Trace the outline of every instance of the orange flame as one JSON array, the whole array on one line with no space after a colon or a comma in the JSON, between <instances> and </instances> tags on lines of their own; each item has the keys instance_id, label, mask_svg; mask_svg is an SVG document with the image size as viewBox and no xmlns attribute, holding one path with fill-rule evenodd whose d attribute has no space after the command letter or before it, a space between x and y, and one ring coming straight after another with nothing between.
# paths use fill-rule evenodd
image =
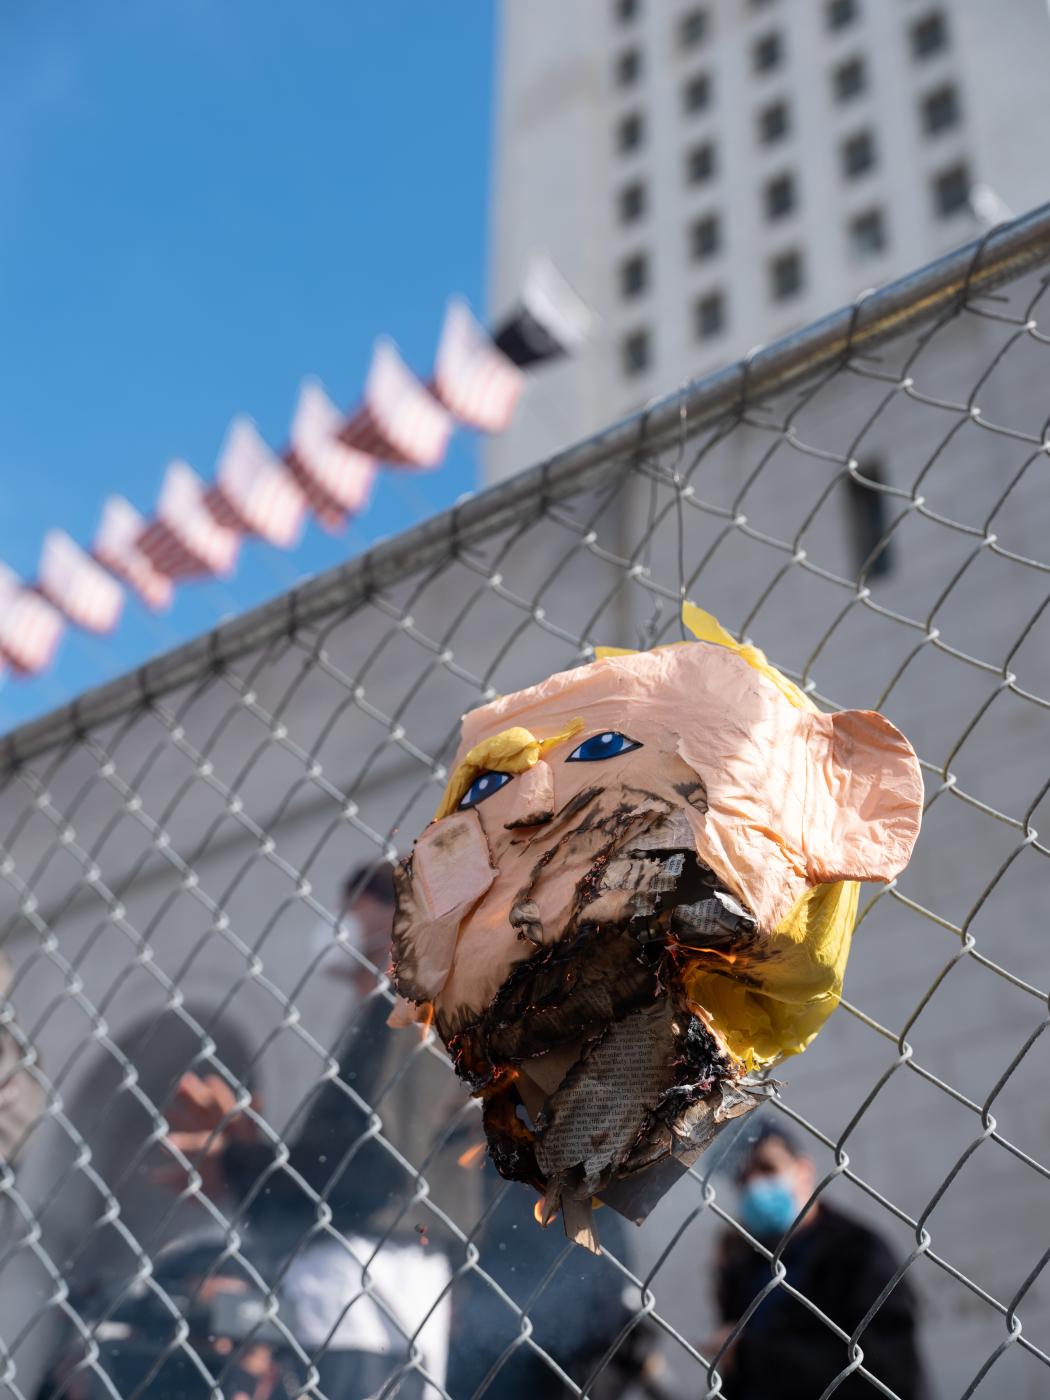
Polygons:
<instances>
[{"instance_id":1,"label":"orange flame","mask_svg":"<svg viewBox=\"0 0 1050 1400\"><path fill-rule=\"evenodd\" d=\"M542 1197L535 1203L533 1212L535 1220L544 1228L546 1228L557 1219L560 1212L556 1211L552 1214L549 1220L545 1223L542 1219L546 1200Z\"/></svg>"},{"instance_id":2,"label":"orange flame","mask_svg":"<svg viewBox=\"0 0 1050 1400\"><path fill-rule=\"evenodd\" d=\"M462 1168L468 1168L480 1161L485 1150L486 1145L484 1139L462 1152L457 1160L457 1164Z\"/></svg>"},{"instance_id":3,"label":"orange flame","mask_svg":"<svg viewBox=\"0 0 1050 1400\"><path fill-rule=\"evenodd\" d=\"M420 1029L421 1037L424 1041L428 1037L434 1021L435 1012L433 1003L428 1001L422 1004L418 1021Z\"/></svg>"}]
</instances>

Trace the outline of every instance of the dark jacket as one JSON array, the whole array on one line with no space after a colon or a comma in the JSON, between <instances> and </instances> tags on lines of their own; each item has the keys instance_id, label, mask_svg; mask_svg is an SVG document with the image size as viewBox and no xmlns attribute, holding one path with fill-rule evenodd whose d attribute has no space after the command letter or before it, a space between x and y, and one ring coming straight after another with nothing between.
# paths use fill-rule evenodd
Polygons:
<instances>
[{"instance_id":1,"label":"dark jacket","mask_svg":"<svg viewBox=\"0 0 1050 1400\"><path fill-rule=\"evenodd\" d=\"M767 1296L748 1322L730 1358L723 1363L727 1394L735 1400L817 1400L827 1386L849 1364L848 1345L802 1304L779 1287ZM782 1255L789 1283L850 1335L895 1273L898 1263L880 1237L861 1223L822 1204L814 1220L791 1239ZM863 1365L904 1400L920 1400L925 1394L916 1342L917 1305L906 1277L897 1284L858 1340L864 1354ZM770 1263L737 1235L725 1236L717 1285L718 1301L723 1321L736 1322L771 1277ZM834 1392L838 1400L872 1400L879 1393L868 1381L854 1373Z\"/></svg>"},{"instance_id":2,"label":"dark jacket","mask_svg":"<svg viewBox=\"0 0 1050 1400\"><path fill-rule=\"evenodd\" d=\"M596 1257L580 1246L568 1246L560 1217L543 1229L533 1216L537 1194L524 1184L504 1182L489 1163L480 1175L491 1203L474 1238L486 1278L467 1270L453 1289L453 1333L447 1389L457 1399L475 1395L495 1364L499 1367L484 1393L493 1400L569 1400L573 1392L559 1381L543 1356L550 1356L580 1384L589 1378L631 1317L623 1301L624 1279L614 1260L630 1265L629 1226L608 1208L597 1211L597 1224L604 1253ZM607 1367L602 1381L587 1388L591 1400L621 1395L626 1387L615 1383L614 1368ZM528 1315L534 1347L520 1344L523 1311Z\"/></svg>"},{"instance_id":3,"label":"dark jacket","mask_svg":"<svg viewBox=\"0 0 1050 1400\"><path fill-rule=\"evenodd\" d=\"M456 1165L465 1145L482 1140L481 1114L467 1107L468 1092L454 1077L447 1062L423 1045L418 1028L390 1029L386 1024L390 1004L375 994L358 1005L337 1051L339 1078L318 1084L307 1096L285 1135L290 1152L287 1168L275 1165L275 1149L269 1142L231 1143L224 1153L224 1168L232 1192L246 1203L248 1221L269 1235L302 1236L318 1219L316 1204L295 1178L296 1173L330 1205L334 1227L343 1234L354 1232L376 1238L390 1230L394 1239L428 1239L440 1247L453 1239L424 1203L408 1204L416 1191L420 1171L430 1189L430 1198L469 1233L480 1209L476 1175ZM381 1141L369 1132L370 1109L382 1119ZM361 1108L346 1091L352 1088L371 1108ZM411 1165L405 1166L384 1146L384 1140Z\"/></svg>"}]
</instances>

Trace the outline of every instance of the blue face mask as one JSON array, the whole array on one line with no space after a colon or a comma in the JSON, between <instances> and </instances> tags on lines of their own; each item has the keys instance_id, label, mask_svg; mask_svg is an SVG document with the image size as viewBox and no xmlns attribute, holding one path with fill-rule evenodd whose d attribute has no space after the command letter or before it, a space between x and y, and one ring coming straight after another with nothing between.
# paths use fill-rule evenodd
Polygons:
<instances>
[{"instance_id":1,"label":"blue face mask","mask_svg":"<svg viewBox=\"0 0 1050 1400\"><path fill-rule=\"evenodd\" d=\"M791 1185L783 1176L775 1176L753 1178L742 1190L739 1203L742 1222L751 1235L761 1238L780 1237L794 1221L798 1208Z\"/></svg>"}]
</instances>

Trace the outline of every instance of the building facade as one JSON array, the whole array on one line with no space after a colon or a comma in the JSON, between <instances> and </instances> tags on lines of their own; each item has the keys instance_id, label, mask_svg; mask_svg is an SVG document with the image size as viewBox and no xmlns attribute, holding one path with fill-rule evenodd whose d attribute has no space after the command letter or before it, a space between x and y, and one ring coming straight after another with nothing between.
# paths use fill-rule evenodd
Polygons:
<instances>
[{"instance_id":1,"label":"building facade","mask_svg":"<svg viewBox=\"0 0 1050 1400\"><path fill-rule=\"evenodd\" d=\"M1050 18L1044 0L927 0L582 0L570 6L538 0L503 5L494 154L490 293L497 312L513 298L530 256L544 250L596 311L596 329L585 352L538 375L516 425L487 448L488 478L499 480L696 377L728 363L974 237L988 224L1038 205L1047 197L1040 81L1050 55Z\"/></svg>"}]
</instances>

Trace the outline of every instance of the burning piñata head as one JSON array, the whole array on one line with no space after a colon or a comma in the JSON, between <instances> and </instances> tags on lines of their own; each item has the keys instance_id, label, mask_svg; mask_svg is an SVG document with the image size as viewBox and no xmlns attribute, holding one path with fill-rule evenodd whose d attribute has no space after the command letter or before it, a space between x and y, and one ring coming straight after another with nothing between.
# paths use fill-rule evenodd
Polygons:
<instances>
[{"instance_id":1,"label":"burning pi\u00f1ata head","mask_svg":"<svg viewBox=\"0 0 1050 1400\"><path fill-rule=\"evenodd\" d=\"M393 961L402 1017L432 1018L459 1071L482 1100L490 1151L501 1174L539 1189L544 1222L561 1209L567 1233L594 1248L591 1202L597 1196L638 1221L727 1121L756 1105L765 1087L755 1072L805 1048L838 1003L861 880L891 880L907 863L919 829L923 785L913 748L886 718L867 710L823 714L755 648L739 645L708 615L686 604L683 617L698 640L639 653L614 652L467 714L459 752L441 807L398 872Z\"/></svg>"}]
</instances>

